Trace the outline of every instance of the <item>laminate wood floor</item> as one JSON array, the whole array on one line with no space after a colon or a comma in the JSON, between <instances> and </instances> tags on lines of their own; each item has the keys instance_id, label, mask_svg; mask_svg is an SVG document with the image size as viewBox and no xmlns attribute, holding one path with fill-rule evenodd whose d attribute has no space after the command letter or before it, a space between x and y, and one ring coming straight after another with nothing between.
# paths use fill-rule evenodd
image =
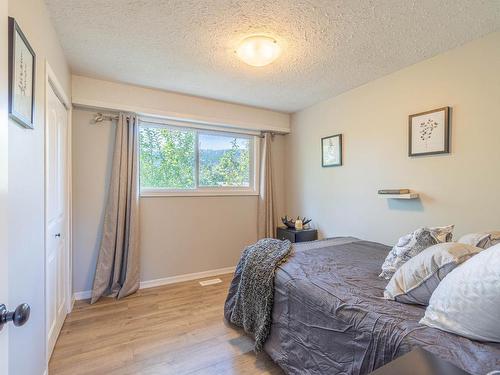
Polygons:
<instances>
[{"instance_id":1,"label":"laminate wood floor","mask_svg":"<svg viewBox=\"0 0 500 375\"><path fill-rule=\"evenodd\" d=\"M79 374L94 375L197 375L206 374L283 375L281 369L264 353L254 354L253 342L240 331L226 325L223 319L223 307L231 275L221 275L223 283L202 287L195 281L142 290L134 295L119 301L107 297L93 306L86 301L77 301L73 311L66 319L49 364L49 375Z\"/></svg>"}]
</instances>

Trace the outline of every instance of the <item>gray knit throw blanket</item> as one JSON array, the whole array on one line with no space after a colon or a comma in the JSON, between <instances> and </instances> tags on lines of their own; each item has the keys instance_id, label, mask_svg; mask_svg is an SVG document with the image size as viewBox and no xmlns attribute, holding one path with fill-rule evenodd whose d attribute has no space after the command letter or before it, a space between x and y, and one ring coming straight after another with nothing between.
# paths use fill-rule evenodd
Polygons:
<instances>
[{"instance_id":1,"label":"gray knit throw blanket","mask_svg":"<svg viewBox=\"0 0 500 375\"><path fill-rule=\"evenodd\" d=\"M276 268L281 264L286 261L291 252L292 247L290 242L273 239L262 239L255 244L245 248L236 269L225 304L224 313L226 320L237 326L241 327L255 339L255 352L261 351L270 332L272 320L272 311L274 296L274 277Z\"/></svg>"}]
</instances>

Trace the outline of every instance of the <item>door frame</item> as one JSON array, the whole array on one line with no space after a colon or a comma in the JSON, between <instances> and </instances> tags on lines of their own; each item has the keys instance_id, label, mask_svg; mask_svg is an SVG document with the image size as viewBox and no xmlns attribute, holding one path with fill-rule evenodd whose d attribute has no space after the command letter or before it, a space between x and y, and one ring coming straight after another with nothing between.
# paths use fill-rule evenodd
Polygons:
<instances>
[{"instance_id":1,"label":"door frame","mask_svg":"<svg viewBox=\"0 0 500 375\"><path fill-rule=\"evenodd\" d=\"M65 226L67 238L67 261L64 268L66 277L65 283L66 305L66 312L70 313L72 309L74 301L72 297L72 197L72 161L71 157L72 153L71 147L72 131L72 106L69 98L47 60L45 60L45 101L44 106L45 112L44 139L44 249L45 255L44 264L45 286L44 284L45 302L45 354L48 370L48 365L50 357L48 346L47 312L47 262L47 257L48 251L47 247L48 231L47 223L48 219L48 180L47 176L48 170L48 143L47 130L49 119L48 104L49 90L52 89L66 109L68 114L67 125L66 148L67 152L66 189L67 193L66 202L66 221Z\"/></svg>"}]
</instances>

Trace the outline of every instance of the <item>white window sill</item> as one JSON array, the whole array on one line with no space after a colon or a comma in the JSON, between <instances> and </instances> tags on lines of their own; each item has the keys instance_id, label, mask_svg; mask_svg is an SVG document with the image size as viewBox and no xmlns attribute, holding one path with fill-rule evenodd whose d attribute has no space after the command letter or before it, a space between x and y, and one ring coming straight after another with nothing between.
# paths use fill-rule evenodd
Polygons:
<instances>
[{"instance_id":1,"label":"white window sill","mask_svg":"<svg viewBox=\"0 0 500 375\"><path fill-rule=\"evenodd\" d=\"M161 197L193 197L216 196L257 196L260 194L258 192L251 190L223 190L215 191L211 190L203 191L198 190L190 191L176 191L154 190L143 190L140 194L140 198Z\"/></svg>"}]
</instances>

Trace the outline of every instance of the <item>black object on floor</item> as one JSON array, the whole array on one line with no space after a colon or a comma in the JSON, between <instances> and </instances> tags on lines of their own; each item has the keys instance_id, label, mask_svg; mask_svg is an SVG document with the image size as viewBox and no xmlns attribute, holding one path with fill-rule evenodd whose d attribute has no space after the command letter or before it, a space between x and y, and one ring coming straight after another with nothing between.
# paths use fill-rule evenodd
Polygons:
<instances>
[{"instance_id":1,"label":"black object on floor","mask_svg":"<svg viewBox=\"0 0 500 375\"><path fill-rule=\"evenodd\" d=\"M470 375L469 373L461 369L449 362L443 360L420 348L417 348L371 373L371 375Z\"/></svg>"},{"instance_id":2,"label":"black object on floor","mask_svg":"<svg viewBox=\"0 0 500 375\"><path fill-rule=\"evenodd\" d=\"M318 236L316 229L307 229L299 230L281 227L277 227L277 239L282 240L286 239L293 243L312 241L317 240Z\"/></svg>"}]
</instances>

